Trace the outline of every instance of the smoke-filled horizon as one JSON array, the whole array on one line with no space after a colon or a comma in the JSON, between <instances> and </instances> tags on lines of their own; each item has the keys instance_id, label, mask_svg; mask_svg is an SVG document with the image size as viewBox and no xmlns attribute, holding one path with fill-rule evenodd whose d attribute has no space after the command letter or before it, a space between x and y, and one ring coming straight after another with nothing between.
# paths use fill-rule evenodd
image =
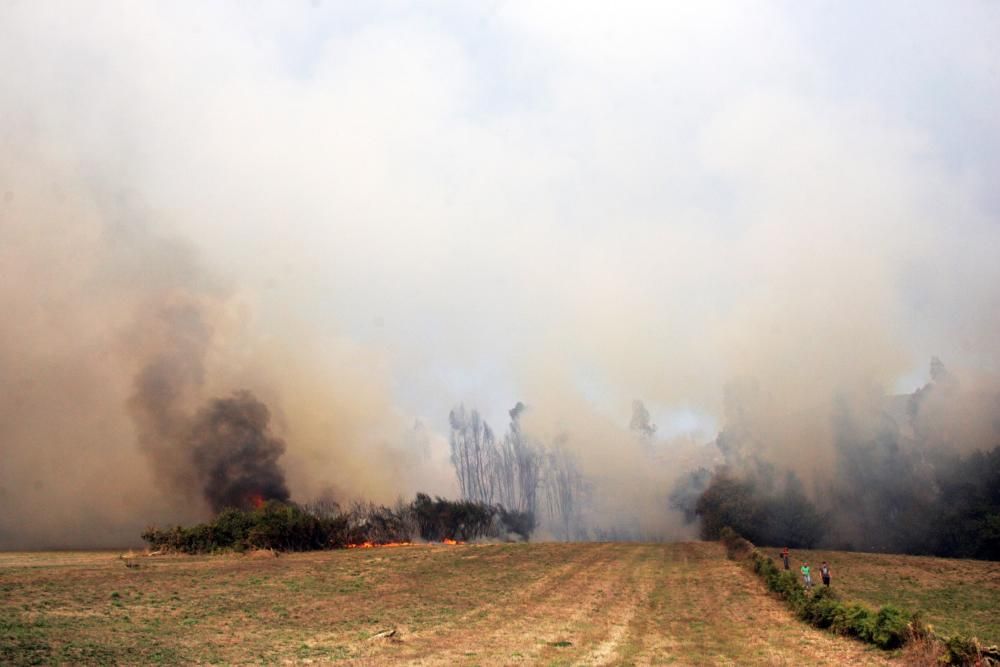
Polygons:
<instances>
[{"instance_id":1,"label":"smoke-filled horizon","mask_svg":"<svg viewBox=\"0 0 1000 667\"><path fill-rule=\"evenodd\" d=\"M800 478L808 495L819 497L838 479L845 409L863 423L892 397L929 383L929 361L938 356L962 385L963 403L929 401L921 427L939 443L963 454L1000 445L994 419L1000 362L1000 125L1000 9L991 3L805 6L780 2L693 5L503 2L492 5L305 2L246 6L236 3L12 3L0 6L0 55L10 66L0 75L0 548L130 545L146 525L196 520L262 486L274 497L392 500L421 491L453 497L460 492L449 450L449 413L459 404L479 409L500 435L521 400L524 432L549 451L565 450L588 483L592 527L660 540L695 534L666 500L678 478L721 461L717 433L746 433L755 455Z\"/></svg>"}]
</instances>

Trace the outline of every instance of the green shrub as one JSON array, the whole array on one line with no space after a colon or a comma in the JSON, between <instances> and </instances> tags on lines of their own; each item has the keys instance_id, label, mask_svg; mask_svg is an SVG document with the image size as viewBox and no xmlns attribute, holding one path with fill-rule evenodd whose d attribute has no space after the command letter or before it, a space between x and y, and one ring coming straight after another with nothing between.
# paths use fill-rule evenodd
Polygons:
<instances>
[{"instance_id":1,"label":"green shrub","mask_svg":"<svg viewBox=\"0 0 1000 667\"><path fill-rule=\"evenodd\" d=\"M944 639L944 652L940 659L942 663L952 665L973 665L978 664L981 656L980 646L976 640L956 635Z\"/></svg>"},{"instance_id":2,"label":"green shrub","mask_svg":"<svg viewBox=\"0 0 1000 667\"><path fill-rule=\"evenodd\" d=\"M246 534L245 541L247 546L252 548L297 551L321 549L327 546L328 536L324 534L320 520L297 505L278 501L269 501L249 514L252 524Z\"/></svg>"},{"instance_id":3,"label":"green shrub","mask_svg":"<svg viewBox=\"0 0 1000 667\"><path fill-rule=\"evenodd\" d=\"M805 600L800 611L800 617L816 627L823 628L830 628L836 619L837 611L842 605L833 589L824 587L818 590L811 596Z\"/></svg>"},{"instance_id":4,"label":"green shrub","mask_svg":"<svg viewBox=\"0 0 1000 667\"><path fill-rule=\"evenodd\" d=\"M805 607L811 598L796 574L790 571L780 571L773 579L773 588L789 605L794 612L798 615L802 614Z\"/></svg>"},{"instance_id":5,"label":"green shrub","mask_svg":"<svg viewBox=\"0 0 1000 667\"><path fill-rule=\"evenodd\" d=\"M868 642L874 633L875 623L875 614L868 608L858 604L840 605L834 610L832 623L830 627L837 633L856 637Z\"/></svg>"},{"instance_id":6,"label":"green shrub","mask_svg":"<svg viewBox=\"0 0 1000 667\"><path fill-rule=\"evenodd\" d=\"M876 618L875 629L871 641L880 648L887 649L897 648L905 644L909 636L909 624L910 616L894 606L886 605L879 610Z\"/></svg>"},{"instance_id":7,"label":"green shrub","mask_svg":"<svg viewBox=\"0 0 1000 667\"><path fill-rule=\"evenodd\" d=\"M801 619L819 628L828 628L835 632L856 638L884 649L899 648L912 637L926 635L928 630L917 615L910 615L895 607L887 605L876 612L860 604L844 604L833 589L822 587L809 594L793 572L780 569L774 560L760 551L730 528L726 527L720 531L720 536L730 556L748 560L755 573L762 578L768 589L783 598ZM961 657L965 640L954 639L954 654Z\"/></svg>"},{"instance_id":8,"label":"green shrub","mask_svg":"<svg viewBox=\"0 0 1000 667\"><path fill-rule=\"evenodd\" d=\"M347 517L342 515L329 516L311 512L295 504L270 500L254 510L226 509L212 521L188 527L177 526L164 530L149 528L141 536L153 549L191 553L208 553L227 550L242 551L253 548L298 551L347 546L354 541L350 539ZM356 541L363 542L366 536L361 532Z\"/></svg>"},{"instance_id":9,"label":"green shrub","mask_svg":"<svg viewBox=\"0 0 1000 667\"><path fill-rule=\"evenodd\" d=\"M800 611L807 598L805 590L794 573L779 568L773 559L754 549L751 554L751 560L754 571L762 577L768 589L777 594L792 606L796 612Z\"/></svg>"},{"instance_id":10,"label":"green shrub","mask_svg":"<svg viewBox=\"0 0 1000 667\"><path fill-rule=\"evenodd\" d=\"M244 543L250 530L255 525L252 513L235 509L226 509L219 514L212 523L215 531L216 540L221 544L232 545Z\"/></svg>"},{"instance_id":11,"label":"green shrub","mask_svg":"<svg viewBox=\"0 0 1000 667\"><path fill-rule=\"evenodd\" d=\"M439 541L444 539L467 540L486 537L502 539L513 533L526 540L534 526L534 520L530 513L510 512L501 507L468 501L451 501L419 494L412 503L398 503L394 508L357 501L345 512L336 504L306 507L294 503L272 500L253 510L227 509L219 513L212 521L188 527L177 526L163 530L149 527L141 536L153 549L191 553L206 553L229 550L240 551L253 548L295 551L341 548L355 544L381 544L412 541L418 534L426 540Z\"/></svg>"}]
</instances>

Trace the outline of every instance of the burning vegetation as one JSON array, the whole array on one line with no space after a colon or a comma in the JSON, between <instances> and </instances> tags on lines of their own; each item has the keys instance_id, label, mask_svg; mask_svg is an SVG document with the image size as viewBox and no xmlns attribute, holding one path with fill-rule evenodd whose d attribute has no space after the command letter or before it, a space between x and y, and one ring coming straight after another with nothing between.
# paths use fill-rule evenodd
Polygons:
<instances>
[{"instance_id":1,"label":"burning vegetation","mask_svg":"<svg viewBox=\"0 0 1000 667\"><path fill-rule=\"evenodd\" d=\"M607 527L592 522L595 482L583 473L565 435L547 443L529 435L521 423L526 407L519 402L511 411L507 431L499 437L476 410L457 406L449 415L451 460L462 499L455 501L420 493L410 502L388 506L358 501L345 508L335 503L293 504L279 460L286 444L271 433L269 409L246 390L211 401L188 418L179 407L186 384L197 375L195 367L152 364L140 374L134 405L155 458L180 486L200 493L217 515L214 520L187 528L149 529L142 537L154 548L196 553L227 549L309 550L409 544L417 540L446 543L483 539L527 540L541 523L546 536L564 540L638 539L626 521ZM713 443L722 461L712 469L701 467L681 475L674 487L662 487L662 512L679 511L689 523L698 524L703 539L717 539L727 525L759 544L848 549L1000 559L1000 448L961 454L957 432L942 427L955 407L971 400L935 359L932 382L910 396L887 398L882 407L864 412L845 400L836 406L831 421L836 447L832 466L805 486L791 461L782 460L769 451L750 410L734 398L728 421ZM655 447L655 428L645 407L637 400L630 429L647 452ZM195 335L199 330L189 311L180 318ZM986 416L992 415L993 405L986 400Z\"/></svg>"},{"instance_id":2,"label":"burning vegetation","mask_svg":"<svg viewBox=\"0 0 1000 667\"><path fill-rule=\"evenodd\" d=\"M499 507L464 501L450 501L418 494L412 503L399 503L392 508L372 503L357 502L345 509L334 503L303 506L290 502L270 500L253 509L228 508L219 513L212 521L188 527L177 526L166 529L149 528L142 536L152 549L190 553L205 553L224 550L270 549L284 551L300 551L342 548L362 548L409 545L419 540L453 545L476 539L526 540L530 535L518 532L518 515Z\"/></svg>"},{"instance_id":3,"label":"burning vegetation","mask_svg":"<svg viewBox=\"0 0 1000 667\"><path fill-rule=\"evenodd\" d=\"M726 525L758 544L807 548L814 547L1000 560L1000 446L980 449L978 444L1000 442L1000 422L996 421L1000 399L996 390L964 389L936 358L931 365L932 382L910 395L892 397L864 411L841 400L831 418L835 444L833 468L818 478L811 498L796 474L788 469L790 462L763 456L759 437L743 418L734 418L715 442L725 461L712 471L703 468L687 474L673 490L670 503L691 521L700 520L701 537L717 540Z\"/></svg>"},{"instance_id":4,"label":"burning vegetation","mask_svg":"<svg viewBox=\"0 0 1000 667\"><path fill-rule=\"evenodd\" d=\"M268 500L288 501L290 495L279 459L286 450L286 442L270 433L270 409L249 390L239 390L227 397L210 399L192 414L188 407L200 398L205 374L205 362L212 336L212 304L206 299L174 295L146 309L138 318L136 335L152 339L153 351L137 373L128 407L138 431L140 445L152 462L158 481L169 491L189 497L200 496L215 513L229 507L250 509Z\"/></svg>"},{"instance_id":5,"label":"burning vegetation","mask_svg":"<svg viewBox=\"0 0 1000 667\"><path fill-rule=\"evenodd\" d=\"M215 399L195 416L186 443L196 468L201 471L203 493L215 511L228 507L258 507L266 500L286 501L289 497L283 471L277 461L285 450L285 442L271 435L268 430L269 414L267 407L247 391L239 391L229 398Z\"/></svg>"}]
</instances>

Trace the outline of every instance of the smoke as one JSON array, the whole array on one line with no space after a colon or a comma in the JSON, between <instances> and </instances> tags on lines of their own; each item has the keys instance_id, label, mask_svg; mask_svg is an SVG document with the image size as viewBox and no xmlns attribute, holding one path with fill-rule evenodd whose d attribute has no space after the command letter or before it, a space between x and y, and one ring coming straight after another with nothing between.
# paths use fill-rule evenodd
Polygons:
<instances>
[{"instance_id":1,"label":"smoke","mask_svg":"<svg viewBox=\"0 0 1000 667\"><path fill-rule=\"evenodd\" d=\"M166 491L189 493L196 487L197 476L192 469L194 465L191 449L187 445L190 418L184 413L184 405L204 383L204 361L211 334L201 309L194 303L179 302L160 305L148 315L155 331L144 330L144 336L155 337L153 357L138 373L134 381L135 390L129 401L130 412L137 423L138 444L150 458L157 476Z\"/></svg>"},{"instance_id":2,"label":"smoke","mask_svg":"<svg viewBox=\"0 0 1000 667\"><path fill-rule=\"evenodd\" d=\"M464 401L501 429L509 406L522 399L521 435L571 459L587 490L574 515L593 529L659 539L695 534L668 500L678 478L721 464L770 467L779 497L790 470L823 512L833 505L837 483L872 463L845 455L858 443L899 442L902 451L949 448L965 457L992 445L993 379L1000 371L1000 264L996 263L1000 134L991 110L997 107L995 6L913 7L907 19L873 8L794 8L778 3L645 7L599 3L504 3L488 11L447 4L436 7L308 3L267 6L15 2L0 6L0 58L19 65L0 70L0 535L0 547L121 544L135 541L144 524L203 519L217 501L205 491L214 455L195 461L195 432L212 407L246 389L267 409L267 423L247 436L261 457L225 470L236 489L255 460L298 501L328 496L389 502L419 491L453 497L459 489L449 461L448 409ZM946 361L961 390L922 392L911 421L908 398L888 411L900 435L885 439L886 397L927 385L926 361L936 354ZM940 462L929 455L913 460L914 479L929 480ZM886 456L886 470L911 464Z\"/></svg>"},{"instance_id":3,"label":"smoke","mask_svg":"<svg viewBox=\"0 0 1000 667\"><path fill-rule=\"evenodd\" d=\"M1000 542L991 526L1000 511L1000 496L995 492L1000 479L1000 384L963 381L934 357L930 370L931 382L909 395L872 397L842 396L829 409L834 439L833 466L814 473L813 497L808 499L794 471L795 463L767 457L744 406L714 442L726 459L709 478L705 469L692 474L676 487L671 502L692 521L700 518L702 536L715 538L726 524L762 545L813 546L996 559L1000 556Z\"/></svg>"},{"instance_id":4,"label":"smoke","mask_svg":"<svg viewBox=\"0 0 1000 667\"><path fill-rule=\"evenodd\" d=\"M269 433L270 411L248 390L237 391L231 398L212 400L192 416L186 407L201 394L205 381L205 363L213 333L210 322L211 302L176 296L144 311L132 338L141 337L150 356L135 377L133 394L127 403L137 426L138 444L151 461L156 478L164 491L188 499L200 491L215 512L227 507L247 507L260 500L289 498L284 472L277 462L287 446Z\"/></svg>"},{"instance_id":5,"label":"smoke","mask_svg":"<svg viewBox=\"0 0 1000 667\"><path fill-rule=\"evenodd\" d=\"M265 336L254 322L254 299L216 276L193 245L171 234L171 223L163 214L139 205L94 174L85 179L71 166L77 155L47 155L30 137L11 137L12 150L0 158L0 179L9 190L0 207L0 252L4 273L0 291L4 326L0 338L0 384L6 399L0 406L0 494L7 509L0 518L0 548L133 545L145 525L203 520L211 510L268 498L309 500L333 489L339 498L366 497L386 502L424 487L448 491L448 483L428 484L435 479L425 432L406 428L389 395L378 355L356 344L328 337L320 354L313 338L288 317Z\"/></svg>"},{"instance_id":6,"label":"smoke","mask_svg":"<svg viewBox=\"0 0 1000 667\"><path fill-rule=\"evenodd\" d=\"M199 471L203 490L215 511L228 507L239 507L270 499L285 501L289 498L283 471L278 464L278 459L285 450L285 443L268 432L269 413L267 407L255 399L249 391L239 391L232 398L215 400L196 415L188 441L194 464Z\"/></svg>"}]
</instances>

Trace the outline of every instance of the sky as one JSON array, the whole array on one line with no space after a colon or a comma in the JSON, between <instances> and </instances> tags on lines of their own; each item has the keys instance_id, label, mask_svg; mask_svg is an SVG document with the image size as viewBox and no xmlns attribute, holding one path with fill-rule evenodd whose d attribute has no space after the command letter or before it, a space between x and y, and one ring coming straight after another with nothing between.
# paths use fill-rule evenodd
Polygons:
<instances>
[{"instance_id":1,"label":"sky","mask_svg":"<svg viewBox=\"0 0 1000 667\"><path fill-rule=\"evenodd\" d=\"M571 431L599 467L619 449L635 398L646 402L664 438L708 442L723 424L726 387L750 378L762 386L779 414L802 414L843 391L908 392L927 381L930 358L981 376L1000 372L1000 38L1000 4L989 2L327 2L12 2L0 8L0 96L0 382L9 404L0 412L0 496L15 509L50 505L44 522L0 521L0 545L52 544L68 524L101 525L116 539L144 521L176 517L139 449L128 397L137 368L176 338L149 325L150 304L192 302L212 315L198 400L248 387L267 402L288 448L285 460L297 498L325 492L382 498L419 489L454 493L447 463L447 414L459 402L479 408L500 430L519 399L533 408L539 432ZM114 499L81 510L80 498L97 485Z\"/></svg>"}]
</instances>

